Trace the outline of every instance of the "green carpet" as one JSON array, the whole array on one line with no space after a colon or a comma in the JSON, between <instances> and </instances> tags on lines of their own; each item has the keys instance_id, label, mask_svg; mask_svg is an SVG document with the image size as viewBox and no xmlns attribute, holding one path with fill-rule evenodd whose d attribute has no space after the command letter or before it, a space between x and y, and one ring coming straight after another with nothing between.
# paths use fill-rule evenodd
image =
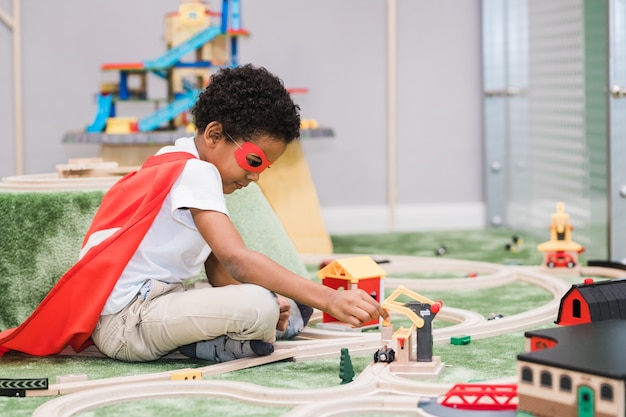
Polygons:
<instances>
[{"instance_id":1,"label":"green carpet","mask_svg":"<svg viewBox=\"0 0 626 417\"><path fill-rule=\"evenodd\" d=\"M541 254L536 251L536 245L542 241L507 230L486 230L340 236L332 236L335 253L375 254L377 260L384 259L384 254L434 256L438 248L445 247L444 257L509 264L536 265L541 262ZM188 360L163 360L142 364L128 364L102 358L32 358L21 354L11 353L1 360L1 378L24 378L49 377L52 383L57 375L87 373L91 379L165 371L186 367L207 366L204 362ZM511 334L477 341L465 346L436 345L434 351L448 366L439 381L452 382L488 379L516 375L515 356L524 350L524 339L522 331ZM278 408L252 406L227 400L182 398L178 399L144 401L128 404L114 405L80 414L84 416L109 417L123 415L166 417L206 415L251 416L280 416L289 410ZM308 362L282 362L211 377L211 379L244 381L270 387L303 388L338 386L341 381L338 375L339 359ZM544 291L523 283L486 290L436 292L424 295L430 298L444 300L444 305L472 309L484 315L491 313L512 314L544 303L549 297ZM19 250L16 257L28 259L52 241L64 240L47 225L53 223L58 210L71 210L77 221L72 227L83 229L87 227L93 205L73 196L52 211L37 205L38 216L15 226L16 232L24 236L37 235L39 249ZM50 398L12 398L0 397L0 415L13 417L30 416L35 408ZM290 249L272 256L285 257L279 262L291 264L291 268L303 274L314 275L318 265L308 265L306 271L300 263L294 261L294 255ZM29 288L11 288L11 295L25 297L22 293L37 290L39 280L55 280L50 274L43 276L37 275L40 270L36 266L26 272L36 278ZM237 217L241 227L267 225L266 220L260 219L248 211ZM77 253L77 248L73 246L44 252L36 257L38 263L47 257L60 257L59 253ZM353 356L352 361L357 374L371 362L372 356ZM21 320L25 314L22 308L19 312L8 312L2 326ZM510 243L513 235L521 236L522 242L515 252L504 248ZM15 305L9 306L4 287L0 287L3 311L15 309ZM266 242L247 237L247 244L265 250ZM4 241L0 247L4 253L16 253L12 243ZM0 273L16 273L0 262ZM284 247L280 241L274 249ZM99 197L87 194L86 199Z\"/></svg>"},{"instance_id":2,"label":"green carpet","mask_svg":"<svg viewBox=\"0 0 626 417\"><path fill-rule=\"evenodd\" d=\"M77 260L83 237L103 196L103 192L0 192L0 293L0 329L15 327L24 321L57 281ZM227 203L231 218L249 247L264 253L285 267L299 274L307 273L282 226L256 184L228 196Z\"/></svg>"},{"instance_id":3,"label":"green carpet","mask_svg":"<svg viewBox=\"0 0 626 417\"><path fill-rule=\"evenodd\" d=\"M14 327L23 321L43 298L62 274L69 269L78 258L82 238L89 225L102 196L102 192L64 192L60 193L0 193L0 229L1 233L0 248L0 329Z\"/></svg>"},{"instance_id":4,"label":"green carpet","mask_svg":"<svg viewBox=\"0 0 626 417\"><path fill-rule=\"evenodd\" d=\"M437 250L441 247L446 248L443 257L503 264L514 264L537 265L542 262L542 254L536 250L536 245L550 238L546 228L546 239L538 239L505 229L488 229L486 230L446 231L411 233L372 234L332 236L335 253L392 254L431 257L437 257ZM506 245L512 243L513 237L517 237L520 242L513 252L505 249Z\"/></svg>"}]
</instances>

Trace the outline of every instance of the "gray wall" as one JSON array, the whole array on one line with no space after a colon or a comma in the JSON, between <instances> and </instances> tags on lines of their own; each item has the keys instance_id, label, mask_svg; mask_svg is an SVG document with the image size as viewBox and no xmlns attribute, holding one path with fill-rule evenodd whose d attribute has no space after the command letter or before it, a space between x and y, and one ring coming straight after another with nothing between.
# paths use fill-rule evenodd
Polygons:
<instances>
[{"instance_id":1,"label":"gray wall","mask_svg":"<svg viewBox=\"0 0 626 417\"><path fill-rule=\"evenodd\" d=\"M381 231L388 229L387 179L387 2L383 0L242 0L242 23L252 36L240 40L240 61L264 66L284 79L286 87L307 87L310 93L293 97L302 106L302 115L334 129L335 137L302 141L328 229L332 232ZM397 191L396 230L411 230L484 226L482 135L480 23L480 0L449 0L443 1L397 0ZM91 156L98 151L89 145L64 146L61 141L65 131L86 127L95 115L95 95L102 77L99 68L105 62L141 61L162 54L163 15L178 8L178 0L60 0L56 1L22 0L24 101L26 174L49 172L72 156ZM11 32L0 23L0 177L15 174L12 85ZM0 0L0 8L11 14L11 0ZM219 11L222 1L209 1Z\"/></svg>"}]
</instances>

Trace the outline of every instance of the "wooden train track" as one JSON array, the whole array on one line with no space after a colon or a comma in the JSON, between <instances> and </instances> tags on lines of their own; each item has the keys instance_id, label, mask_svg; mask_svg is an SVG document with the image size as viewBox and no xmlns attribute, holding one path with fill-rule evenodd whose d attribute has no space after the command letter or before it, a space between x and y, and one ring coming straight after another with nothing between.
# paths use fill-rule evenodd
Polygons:
<instances>
[{"instance_id":1,"label":"wooden train track","mask_svg":"<svg viewBox=\"0 0 626 417\"><path fill-rule=\"evenodd\" d=\"M291 417L344 415L347 410L387 411L407 411L409 407L418 415L433 415L417 409L417 401L440 395L448 390L451 384L417 382L395 375L383 364L370 365L353 383L331 388L304 390L282 390L235 382L202 380L172 381L173 373L208 376L282 360L304 361L338 357L341 347L348 347L353 354L370 354L380 347L380 334L370 332L341 332L307 327L296 340L276 342L276 350L271 356L242 359L195 369L188 369L152 374L50 385L46 392L28 392L33 395L49 395L66 394L45 403L35 410L32 417L70 417L87 410L111 404L149 398L195 396L229 398L253 404L272 405L293 408L285 416ZM433 331L434 343L449 343L451 335L468 334L474 339L492 337L550 322L556 317L560 298L570 287L562 278L548 274L538 268L496 265L481 262L385 255L389 262L385 266L387 273L403 273L424 271L459 272L480 272L477 278L412 279L386 278L386 288L392 288L401 285L418 290L443 290L453 288L484 288L510 284L517 281L523 281L543 288L553 295L551 301L535 309L495 320L489 320L477 313L444 305L437 318L456 323ZM585 275L600 275L612 278L624 277L624 272L605 268L582 269ZM304 263L316 264L327 258L344 256L336 255L303 256ZM316 312L312 320L319 320L320 313Z\"/></svg>"}]
</instances>

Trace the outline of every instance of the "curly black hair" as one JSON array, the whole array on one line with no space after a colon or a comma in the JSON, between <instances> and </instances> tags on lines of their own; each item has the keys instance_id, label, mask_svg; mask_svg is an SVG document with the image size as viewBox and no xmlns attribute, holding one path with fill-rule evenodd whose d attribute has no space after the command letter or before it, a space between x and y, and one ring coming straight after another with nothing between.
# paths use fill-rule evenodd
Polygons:
<instances>
[{"instance_id":1,"label":"curly black hair","mask_svg":"<svg viewBox=\"0 0 626 417\"><path fill-rule=\"evenodd\" d=\"M249 139L261 135L267 135L278 138L288 143L300 136L300 123L299 106L294 103L285 88L281 79L270 73L267 69L248 64L238 67L221 69L211 76L209 84L201 94L192 111L195 125L199 132L203 132L208 124L214 121L220 122L224 130L234 137Z\"/></svg>"}]
</instances>

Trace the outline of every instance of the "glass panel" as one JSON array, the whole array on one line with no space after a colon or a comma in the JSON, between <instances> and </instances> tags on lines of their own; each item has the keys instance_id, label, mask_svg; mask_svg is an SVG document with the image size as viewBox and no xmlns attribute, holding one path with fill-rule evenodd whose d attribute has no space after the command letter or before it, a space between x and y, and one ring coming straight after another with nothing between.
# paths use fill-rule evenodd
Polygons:
<instances>
[{"instance_id":1,"label":"glass panel","mask_svg":"<svg viewBox=\"0 0 626 417\"><path fill-rule=\"evenodd\" d=\"M549 222L558 202L563 201L576 230L581 228L581 218L589 218L586 191L586 159L584 155L584 91L583 28L582 1L558 0L547 2L540 0L528 0L529 40L529 106L530 176L531 198L529 212L530 221L525 223L511 218L511 225L516 228L522 227L539 236L549 236L548 231Z\"/></svg>"},{"instance_id":2,"label":"glass panel","mask_svg":"<svg viewBox=\"0 0 626 417\"><path fill-rule=\"evenodd\" d=\"M507 202L507 219L513 219L522 224L528 224L530 220L529 202L531 201L532 193L529 165L530 160L529 121L529 101L528 97L529 69L528 7L526 0L509 0L508 14L509 32L508 39L509 57L507 70L511 87L516 94L510 96L508 122L509 120L509 176L508 180L509 198Z\"/></svg>"},{"instance_id":3,"label":"glass panel","mask_svg":"<svg viewBox=\"0 0 626 417\"><path fill-rule=\"evenodd\" d=\"M527 23L526 0L483 0L483 81L485 92L484 100L485 120L485 140L487 223L494 226L507 224L507 204L528 204L528 194L523 182L521 187L516 187L510 181L513 175L525 176L526 171L526 158L528 153L526 128L527 124L527 100L524 95L527 84ZM526 210L514 210L513 215L524 216Z\"/></svg>"},{"instance_id":4,"label":"glass panel","mask_svg":"<svg viewBox=\"0 0 626 417\"><path fill-rule=\"evenodd\" d=\"M606 3L592 0L483 0L483 45L484 51L486 187L488 224L508 226L548 240L550 220L558 202L563 202L574 227L572 239L586 247L588 259L606 259L608 250L607 141L606 70ZM622 120L621 126L626 130L626 123ZM626 244L626 233L621 234Z\"/></svg>"},{"instance_id":5,"label":"glass panel","mask_svg":"<svg viewBox=\"0 0 626 417\"><path fill-rule=\"evenodd\" d=\"M508 3L498 0L483 0L482 15L482 37L483 61L484 113L485 121L484 125L486 196L486 206L487 224L499 226L505 223L505 205L508 197L506 190L506 177L508 169L506 148L508 127L507 118L507 100L503 93L508 86L507 65L507 34L506 11Z\"/></svg>"},{"instance_id":6,"label":"glass panel","mask_svg":"<svg viewBox=\"0 0 626 417\"><path fill-rule=\"evenodd\" d=\"M572 388L572 381L570 377L564 375L560 377L560 390L563 391L567 392L571 392Z\"/></svg>"},{"instance_id":7,"label":"glass panel","mask_svg":"<svg viewBox=\"0 0 626 417\"><path fill-rule=\"evenodd\" d=\"M611 385L607 384L602 384L600 390L600 399L607 401L613 401L613 389Z\"/></svg>"},{"instance_id":8,"label":"glass panel","mask_svg":"<svg viewBox=\"0 0 626 417\"><path fill-rule=\"evenodd\" d=\"M610 210L611 214L610 233L610 260L626 262L626 97L620 93L609 99L610 113L610 176L611 180L610 187ZM610 81L608 85L612 87L619 87L624 94L626 94L626 0L609 0L609 14L610 64L609 73Z\"/></svg>"}]
</instances>

